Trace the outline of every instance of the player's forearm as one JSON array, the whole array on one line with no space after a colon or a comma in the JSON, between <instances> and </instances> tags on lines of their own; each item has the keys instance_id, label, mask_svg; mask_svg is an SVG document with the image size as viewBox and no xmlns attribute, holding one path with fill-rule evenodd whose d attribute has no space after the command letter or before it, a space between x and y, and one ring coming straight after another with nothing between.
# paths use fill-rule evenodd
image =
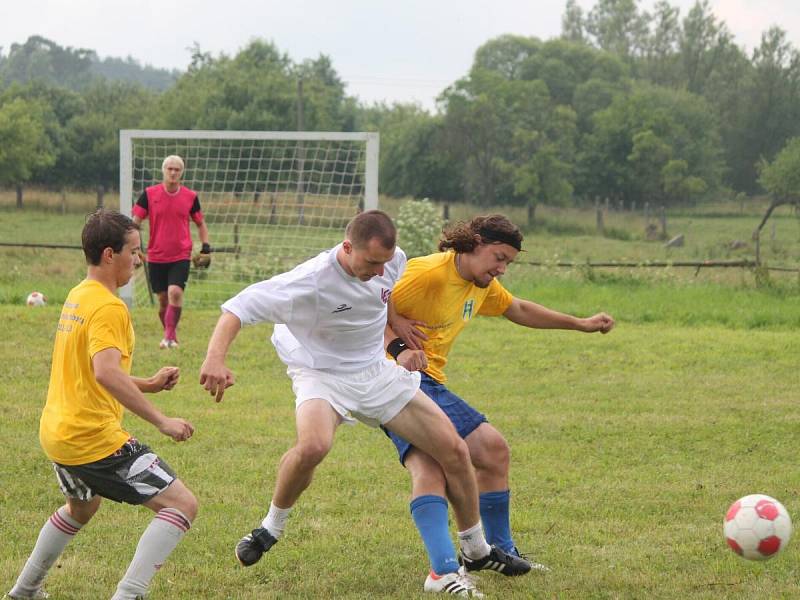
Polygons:
<instances>
[{"instance_id":1,"label":"player's forearm","mask_svg":"<svg viewBox=\"0 0 800 600\"><path fill-rule=\"evenodd\" d=\"M385 328L384 335L384 349L386 349L389 343L398 337L388 323Z\"/></svg>"},{"instance_id":2,"label":"player's forearm","mask_svg":"<svg viewBox=\"0 0 800 600\"><path fill-rule=\"evenodd\" d=\"M205 221L197 224L198 233L201 243L206 244L210 244L209 231Z\"/></svg>"},{"instance_id":3,"label":"player's forearm","mask_svg":"<svg viewBox=\"0 0 800 600\"><path fill-rule=\"evenodd\" d=\"M137 382L133 379L143 380L139 378L133 378L120 369L111 369L98 376L98 382L109 391L114 398L127 409L144 420L159 428L166 418L150 401L145 398Z\"/></svg>"},{"instance_id":4,"label":"player's forearm","mask_svg":"<svg viewBox=\"0 0 800 600\"><path fill-rule=\"evenodd\" d=\"M154 383L151 378L143 378L131 376L130 377L131 380L141 392L146 393L151 393L155 391Z\"/></svg>"},{"instance_id":5,"label":"player's forearm","mask_svg":"<svg viewBox=\"0 0 800 600\"><path fill-rule=\"evenodd\" d=\"M224 361L230 346L241 328L241 322L235 314L225 311L220 317L209 341L206 358L209 359L219 359Z\"/></svg>"},{"instance_id":6,"label":"player's forearm","mask_svg":"<svg viewBox=\"0 0 800 600\"><path fill-rule=\"evenodd\" d=\"M519 305L511 307L504 315L513 322L528 327L540 329L553 329L582 330L582 319L571 315L555 311L535 303L527 301L519 301Z\"/></svg>"}]
</instances>

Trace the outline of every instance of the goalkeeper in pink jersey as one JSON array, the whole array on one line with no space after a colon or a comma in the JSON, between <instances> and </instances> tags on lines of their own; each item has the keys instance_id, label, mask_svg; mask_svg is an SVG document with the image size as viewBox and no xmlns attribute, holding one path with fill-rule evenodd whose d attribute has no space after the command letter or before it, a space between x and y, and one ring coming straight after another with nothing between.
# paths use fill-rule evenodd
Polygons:
<instances>
[{"instance_id":1,"label":"goalkeeper in pink jersey","mask_svg":"<svg viewBox=\"0 0 800 600\"><path fill-rule=\"evenodd\" d=\"M210 265L210 253L209 232L204 220L197 193L180 184L184 169L184 162L180 156L172 155L165 158L162 165L163 183L145 188L133 208L133 220L138 225L145 219L149 219L149 238L147 246L147 256L148 276L152 291L157 295L159 302L159 317L165 332L159 346L163 349L178 347L177 328L181 315L184 292L188 278L192 248L192 241L189 224L190 219L195 223L202 245L201 256L205 257L204 266Z\"/></svg>"}]
</instances>

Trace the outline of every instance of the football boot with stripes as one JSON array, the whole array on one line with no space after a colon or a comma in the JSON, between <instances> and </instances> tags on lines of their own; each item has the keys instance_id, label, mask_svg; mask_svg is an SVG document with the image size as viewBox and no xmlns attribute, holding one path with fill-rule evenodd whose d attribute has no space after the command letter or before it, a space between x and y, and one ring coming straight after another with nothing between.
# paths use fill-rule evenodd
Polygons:
<instances>
[{"instance_id":1,"label":"football boot with stripes","mask_svg":"<svg viewBox=\"0 0 800 600\"><path fill-rule=\"evenodd\" d=\"M517 576L526 574L531 570L532 566L530 562L522 557L507 553L500 548L493 545L489 554L481 558L476 559L472 559L466 556L462 551L459 558L467 571L492 570L507 576Z\"/></svg>"},{"instance_id":2,"label":"football boot with stripes","mask_svg":"<svg viewBox=\"0 0 800 600\"><path fill-rule=\"evenodd\" d=\"M468 574L467 575L462 566L457 572L453 572L442 575L436 575L432 570L427 577L423 588L425 592L449 594L465 597L472 597L481 598L485 596L476 588L475 584Z\"/></svg>"},{"instance_id":3,"label":"football boot with stripes","mask_svg":"<svg viewBox=\"0 0 800 600\"><path fill-rule=\"evenodd\" d=\"M245 567L250 566L259 561L263 554L269 550L278 540L274 537L264 527L260 527L255 529L240 540L236 546L235 553L238 560Z\"/></svg>"}]
</instances>

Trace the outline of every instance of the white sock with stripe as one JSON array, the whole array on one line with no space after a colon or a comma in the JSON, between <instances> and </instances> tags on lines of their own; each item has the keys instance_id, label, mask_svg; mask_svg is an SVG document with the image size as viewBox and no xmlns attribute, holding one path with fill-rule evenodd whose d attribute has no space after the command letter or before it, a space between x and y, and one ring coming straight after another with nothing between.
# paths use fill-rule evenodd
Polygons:
<instances>
[{"instance_id":1,"label":"white sock with stripe","mask_svg":"<svg viewBox=\"0 0 800 600\"><path fill-rule=\"evenodd\" d=\"M458 537L461 549L466 556L471 559L478 559L486 556L490 553L491 548L486 541L480 520L477 524L467 530L458 532Z\"/></svg>"},{"instance_id":2,"label":"white sock with stripe","mask_svg":"<svg viewBox=\"0 0 800 600\"><path fill-rule=\"evenodd\" d=\"M61 507L51 516L42 528L34 548L10 594L11 596L32 597L40 589L49 570L77 532L81 529L82 525L70 516L66 507Z\"/></svg>"},{"instance_id":3,"label":"white sock with stripe","mask_svg":"<svg viewBox=\"0 0 800 600\"><path fill-rule=\"evenodd\" d=\"M157 513L141 537L134 556L125 575L118 585L112 600L132 600L146 594L150 583L155 574L160 568L191 526L190 520L179 510L175 508L164 508Z\"/></svg>"}]
</instances>

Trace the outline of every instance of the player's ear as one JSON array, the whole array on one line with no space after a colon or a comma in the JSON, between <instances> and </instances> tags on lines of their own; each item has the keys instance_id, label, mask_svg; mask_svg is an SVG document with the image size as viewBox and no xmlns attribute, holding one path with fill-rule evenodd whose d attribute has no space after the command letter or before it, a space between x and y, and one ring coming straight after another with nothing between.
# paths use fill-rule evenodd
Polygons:
<instances>
[{"instance_id":1,"label":"player's ear","mask_svg":"<svg viewBox=\"0 0 800 600\"><path fill-rule=\"evenodd\" d=\"M342 245L344 250L346 254L350 254L352 250L352 244L349 240L345 239Z\"/></svg>"}]
</instances>

